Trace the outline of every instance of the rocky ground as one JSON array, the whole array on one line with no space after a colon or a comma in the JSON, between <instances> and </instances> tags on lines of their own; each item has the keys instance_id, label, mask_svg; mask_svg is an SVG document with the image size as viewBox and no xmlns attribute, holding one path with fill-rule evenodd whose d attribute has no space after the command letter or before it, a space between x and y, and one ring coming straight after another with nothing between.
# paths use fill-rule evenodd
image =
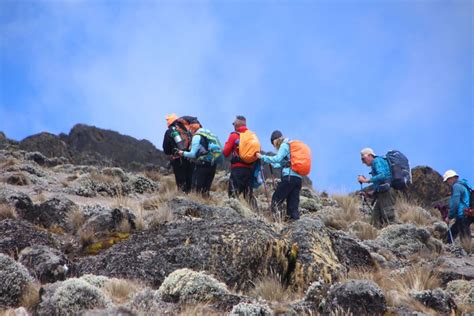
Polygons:
<instances>
[{"instance_id":1,"label":"rocky ground","mask_svg":"<svg viewBox=\"0 0 474 316\"><path fill-rule=\"evenodd\" d=\"M244 200L227 198L226 190L228 175L225 171L218 171L209 200L193 194L185 196L176 191L173 178L164 166L136 171L108 166L71 164L71 156L52 157L39 152L24 150L10 141L0 152L0 307L5 315L274 315L446 315L474 313L474 258L472 246L464 242L447 247L441 240L448 230L437 211L429 204L447 194L438 173L427 167L416 168L414 189L397 200L398 223L378 230L369 224L367 210L356 196L329 196L304 187L301 198L301 219L294 222L275 220L268 213L268 201L263 188L256 192L260 210L252 210ZM66 155L71 154L59 142L54 151ZM29 150L38 149L41 144L29 143Z\"/></svg>"}]
</instances>

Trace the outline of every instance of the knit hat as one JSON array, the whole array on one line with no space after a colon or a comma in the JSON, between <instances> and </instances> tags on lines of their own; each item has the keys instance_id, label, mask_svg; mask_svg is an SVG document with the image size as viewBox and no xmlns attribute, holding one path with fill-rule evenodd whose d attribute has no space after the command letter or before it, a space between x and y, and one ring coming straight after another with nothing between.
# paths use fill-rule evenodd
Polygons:
<instances>
[{"instance_id":1,"label":"knit hat","mask_svg":"<svg viewBox=\"0 0 474 316\"><path fill-rule=\"evenodd\" d=\"M272 132L271 137L271 142L273 145L274 140L282 137L283 136L281 132L282 131L276 130Z\"/></svg>"},{"instance_id":2,"label":"knit hat","mask_svg":"<svg viewBox=\"0 0 474 316\"><path fill-rule=\"evenodd\" d=\"M169 127L177 118L178 120L178 116L174 113L172 114L170 114L165 117L165 118L167 122L167 126Z\"/></svg>"}]
</instances>

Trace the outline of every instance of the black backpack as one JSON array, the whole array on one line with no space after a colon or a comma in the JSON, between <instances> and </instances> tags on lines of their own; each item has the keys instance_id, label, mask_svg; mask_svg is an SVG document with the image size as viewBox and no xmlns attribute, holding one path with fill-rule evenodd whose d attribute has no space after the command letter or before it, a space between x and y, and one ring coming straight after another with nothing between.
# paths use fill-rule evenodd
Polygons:
<instances>
[{"instance_id":1,"label":"black backpack","mask_svg":"<svg viewBox=\"0 0 474 316\"><path fill-rule=\"evenodd\" d=\"M399 151L395 150L391 150L386 154L385 158L389 164L392 176L391 187L397 190L403 190L407 188L412 182L411 170L409 164L407 157Z\"/></svg>"}]
</instances>

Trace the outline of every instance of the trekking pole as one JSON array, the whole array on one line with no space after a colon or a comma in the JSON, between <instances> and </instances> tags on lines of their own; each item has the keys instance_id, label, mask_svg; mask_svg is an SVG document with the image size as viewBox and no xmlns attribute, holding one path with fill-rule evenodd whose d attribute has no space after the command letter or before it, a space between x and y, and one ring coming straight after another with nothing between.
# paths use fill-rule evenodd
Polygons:
<instances>
[{"instance_id":1,"label":"trekking pole","mask_svg":"<svg viewBox=\"0 0 474 316\"><path fill-rule=\"evenodd\" d=\"M447 224L448 228L448 231L450 239L451 242L449 243L454 243L454 240L452 235L451 228L449 225L449 219Z\"/></svg>"},{"instance_id":2,"label":"trekking pole","mask_svg":"<svg viewBox=\"0 0 474 316\"><path fill-rule=\"evenodd\" d=\"M277 189L276 188L276 184L275 179L273 172L273 168L271 164L270 163L269 167L272 179L273 190Z\"/></svg>"}]
</instances>

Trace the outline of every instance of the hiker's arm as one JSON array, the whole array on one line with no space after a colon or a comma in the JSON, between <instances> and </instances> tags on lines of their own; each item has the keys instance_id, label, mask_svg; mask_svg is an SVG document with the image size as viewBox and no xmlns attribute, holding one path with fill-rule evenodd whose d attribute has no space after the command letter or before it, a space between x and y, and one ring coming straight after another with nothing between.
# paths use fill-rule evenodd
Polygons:
<instances>
[{"instance_id":1,"label":"hiker's arm","mask_svg":"<svg viewBox=\"0 0 474 316\"><path fill-rule=\"evenodd\" d=\"M387 176L384 171L384 166L381 160L374 160L374 168L377 174L371 178L369 180L370 183L379 182L383 182L381 181L387 180Z\"/></svg>"},{"instance_id":2,"label":"hiker's arm","mask_svg":"<svg viewBox=\"0 0 474 316\"><path fill-rule=\"evenodd\" d=\"M462 188L460 186L454 185L453 188L452 196L450 201L450 205L449 218L452 219L457 217L458 215L458 210L461 198L461 192Z\"/></svg>"},{"instance_id":3,"label":"hiker's arm","mask_svg":"<svg viewBox=\"0 0 474 316\"><path fill-rule=\"evenodd\" d=\"M261 158L265 163L270 163L276 168L281 168L281 164L285 158L289 155L289 146L287 143L283 143L280 147L276 155L274 156L262 155Z\"/></svg>"},{"instance_id":4,"label":"hiker's arm","mask_svg":"<svg viewBox=\"0 0 474 316\"><path fill-rule=\"evenodd\" d=\"M200 135L194 135L192 139L191 147L190 151L185 151L183 152L183 156L187 158L196 158L200 145L201 137Z\"/></svg>"},{"instance_id":5,"label":"hiker's arm","mask_svg":"<svg viewBox=\"0 0 474 316\"><path fill-rule=\"evenodd\" d=\"M229 136L229 137L225 144L223 151L223 155L226 157L227 157L232 153L234 145L238 135L235 133L231 133Z\"/></svg>"},{"instance_id":6,"label":"hiker's arm","mask_svg":"<svg viewBox=\"0 0 474 316\"><path fill-rule=\"evenodd\" d=\"M170 134L170 129L168 129L165 133L163 141L163 150L166 155L171 155L172 153L173 146L172 146Z\"/></svg>"}]
</instances>

